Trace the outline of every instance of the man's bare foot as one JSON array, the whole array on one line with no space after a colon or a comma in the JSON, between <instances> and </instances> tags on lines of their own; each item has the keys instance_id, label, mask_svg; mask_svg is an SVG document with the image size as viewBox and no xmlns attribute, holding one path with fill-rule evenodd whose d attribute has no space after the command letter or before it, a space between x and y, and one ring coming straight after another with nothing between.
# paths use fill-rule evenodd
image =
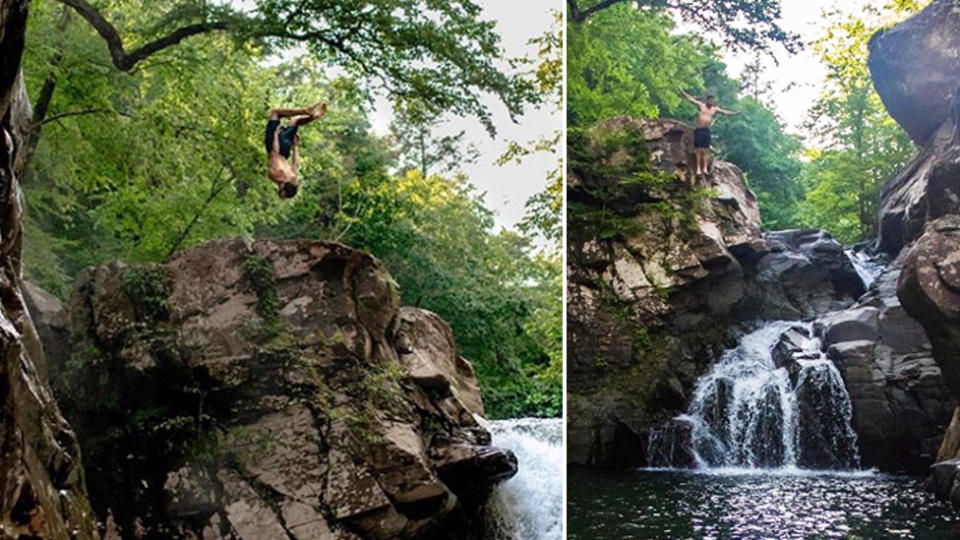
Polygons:
<instances>
[{"instance_id":1,"label":"man's bare foot","mask_svg":"<svg viewBox=\"0 0 960 540\"><path fill-rule=\"evenodd\" d=\"M308 109L313 117L318 118L324 116L327 111L328 105L322 102L318 102L308 108Z\"/></svg>"}]
</instances>

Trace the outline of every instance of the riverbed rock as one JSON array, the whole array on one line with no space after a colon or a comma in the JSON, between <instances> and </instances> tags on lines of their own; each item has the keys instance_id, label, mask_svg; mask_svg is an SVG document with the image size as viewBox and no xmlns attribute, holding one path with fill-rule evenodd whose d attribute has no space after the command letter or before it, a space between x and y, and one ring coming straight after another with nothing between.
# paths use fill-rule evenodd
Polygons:
<instances>
[{"instance_id":1,"label":"riverbed rock","mask_svg":"<svg viewBox=\"0 0 960 540\"><path fill-rule=\"evenodd\" d=\"M896 285L903 262L899 259L892 262L876 280L868 292L850 309L826 315L814 324L820 329L827 355L841 372L853 407L852 426L857 435L862 465L888 471L925 472L935 458L942 434L950 421L953 403L922 326L905 312L896 293Z\"/></svg>"},{"instance_id":2,"label":"riverbed rock","mask_svg":"<svg viewBox=\"0 0 960 540\"><path fill-rule=\"evenodd\" d=\"M937 463L931 467L931 474L927 484L928 489L934 493L938 499L949 502L953 505L954 509L960 509L960 459L950 459L952 460L942 461Z\"/></svg>"},{"instance_id":3,"label":"riverbed rock","mask_svg":"<svg viewBox=\"0 0 960 540\"><path fill-rule=\"evenodd\" d=\"M874 341L879 337L879 309L871 306L864 306L837 312L817 321L821 328L822 338L826 347L837 343L861 340Z\"/></svg>"},{"instance_id":4,"label":"riverbed rock","mask_svg":"<svg viewBox=\"0 0 960 540\"><path fill-rule=\"evenodd\" d=\"M490 435L473 417L484 409L470 362L459 357L451 328L435 314L414 308L400 308L398 294L387 274L371 255L339 244L304 240L250 242L236 238L213 241L182 252L160 266L128 266L116 263L88 269L79 278L68 307L74 354L53 382L68 418L76 424L96 510L105 515L109 507L122 529L130 530L138 522L153 535L217 540L399 538L463 533L450 520L478 512L493 485L516 474L518 462L510 451L490 446Z\"/></svg>"}]
</instances>

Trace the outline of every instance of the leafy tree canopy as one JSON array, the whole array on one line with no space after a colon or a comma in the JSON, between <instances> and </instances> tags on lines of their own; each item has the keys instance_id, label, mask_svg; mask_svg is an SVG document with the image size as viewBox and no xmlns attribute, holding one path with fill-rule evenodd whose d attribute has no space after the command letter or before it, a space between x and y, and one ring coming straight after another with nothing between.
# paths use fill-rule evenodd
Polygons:
<instances>
[{"instance_id":1,"label":"leafy tree canopy","mask_svg":"<svg viewBox=\"0 0 960 540\"><path fill-rule=\"evenodd\" d=\"M114 67L128 72L147 59L196 35L223 32L242 44L261 43L280 50L301 46L327 65L337 66L372 88L378 88L395 97L423 102L434 113L444 112L477 117L492 135L495 131L490 112L481 99L484 94L495 94L513 115L519 115L524 105L539 98L529 80L506 72L495 62L503 54L493 22L482 20L480 5L470 0L391 0L372 2L361 0L255 0L253 10L239 11L217 1L195 0L144 3L138 0L120 0L100 9L86 0L57 0L83 18L106 43Z\"/></svg>"},{"instance_id":2,"label":"leafy tree canopy","mask_svg":"<svg viewBox=\"0 0 960 540\"><path fill-rule=\"evenodd\" d=\"M780 0L567 0L569 19L576 24L580 24L611 8L624 5L643 13L677 13L686 22L691 23L706 32L720 36L726 46L739 50L769 50L772 44L780 43L790 52L795 52L801 46L798 37L782 29L778 22L781 17Z\"/></svg>"}]
</instances>

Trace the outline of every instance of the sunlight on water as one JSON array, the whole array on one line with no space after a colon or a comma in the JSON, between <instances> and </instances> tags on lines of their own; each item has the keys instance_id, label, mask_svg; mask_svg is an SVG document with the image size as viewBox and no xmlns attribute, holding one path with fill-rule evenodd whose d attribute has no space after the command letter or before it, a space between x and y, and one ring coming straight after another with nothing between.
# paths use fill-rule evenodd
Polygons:
<instances>
[{"instance_id":1,"label":"sunlight on water","mask_svg":"<svg viewBox=\"0 0 960 540\"><path fill-rule=\"evenodd\" d=\"M652 471L602 471L571 468L569 475L568 533L571 540L658 539L711 539L904 538L939 540L960 538L960 518L947 505L937 502L923 488L923 478L882 474L871 471L806 471L798 469L756 470L731 469Z\"/></svg>"}]
</instances>

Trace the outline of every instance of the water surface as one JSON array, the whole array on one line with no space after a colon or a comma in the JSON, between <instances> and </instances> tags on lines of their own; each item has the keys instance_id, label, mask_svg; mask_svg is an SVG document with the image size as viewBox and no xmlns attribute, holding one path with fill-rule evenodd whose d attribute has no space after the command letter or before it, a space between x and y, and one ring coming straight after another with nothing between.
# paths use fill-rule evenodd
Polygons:
<instances>
[{"instance_id":1,"label":"water surface","mask_svg":"<svg viewBox=\"0 0 960 540\"><path fill-rule=\"evenodd\" d=\"M709 471L650 470L638 471L601 471L572 467L568 472L568 537L572 540L667 539L864 539L911 538L926 540L960 539L960 517L947 505L935 501L932 495L923 491L923 478L863 472L813 473L792 469L764 472L740 469L713 469Z\"/></svg>"}]
</instances>

